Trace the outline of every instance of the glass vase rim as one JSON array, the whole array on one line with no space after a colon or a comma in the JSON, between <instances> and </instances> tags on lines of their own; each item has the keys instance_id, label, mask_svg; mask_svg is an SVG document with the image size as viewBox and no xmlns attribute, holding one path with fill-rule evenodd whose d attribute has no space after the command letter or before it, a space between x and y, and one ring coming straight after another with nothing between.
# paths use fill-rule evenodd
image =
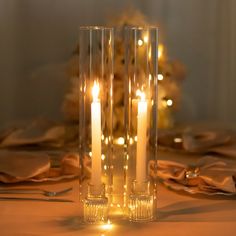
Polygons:
<instances>
[{"instance_id":1,"label":"glass vase rim","mask_svg":"<svg viewBox=\"0 0 236 236\"><path fill-rule=\"evenodd\" d=\"M101 184L97 185L94 184L90 182L89 182L86 184L90 187L101 187L101 188L105 187L105 183L102 182Z\"/></svg>"},{"instance_id":2,"label":"glass vase rim","mask_svg":"<svg viewBox=\"0 0 236 236\"><path fill-rule=\"evenodd\" d=\"M79 30L109 30L113 31L115 29L112 27L103 26L97 25L93 25L95 26L81 26L80 25Z\"/></svg>"},{"instance_id":3,"label":"glass vase rim","mask_svg":"<svg viewBox=\"0 0 236 236\"><path fill-rule=\"evenodd\" d=\"M158 30L159 28L155 26L125 26L125 28L124 26L125 30Z\"/></svg>"},{"instance_id":4,"label":"glass vase rim","mask_svg":"<svg viewBox=\"0 0 236 236\"><path fill-rule=\"evenodd\" d=\"M150 184L150 181L147 177L146 179L142 181L138 181L135 179L131 182L136 185Z\"/></svg>"}]
</instances>

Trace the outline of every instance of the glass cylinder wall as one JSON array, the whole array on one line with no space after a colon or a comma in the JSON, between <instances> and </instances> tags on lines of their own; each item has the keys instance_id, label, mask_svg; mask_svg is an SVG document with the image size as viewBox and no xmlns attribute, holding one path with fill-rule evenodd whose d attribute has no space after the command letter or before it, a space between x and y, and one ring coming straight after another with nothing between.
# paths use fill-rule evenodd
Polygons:
<instances>
[{"instance_id":1,"label":"glass cylinder wall","mask_svg":"<svg viewBox=\"0 0 236 236\"><path fill-rule=\"evenodd\" d=\"M158 67L158 32L157 28L146 28L134 27L125 29L125 49L126 53L125 58L125 68L126 72L125 83L125 134L124 157L124 206L128 208L129 202L129 198L134 181L138 186L147 181L151 181L151 187L155 190L156 184L152 177L150 179L148 167L152 159L156 164L157 156L157 115ZM155 203L155 193L152 191L154 198ZM154 172L155 170L155 163L154 165Z\"/></svg>"},{"instance_id":2,"label":"glass cylinder wall","mask_svg":"<svg viewBox=\"0 0 236 236\"><path fill-rule=\"evenodd\" d=\"M112 130L113 90L112 92L113 84L113 29L102 27L81 27L79 33L79 98L80 102L79 107L79 146L81 162L82 165L87 165L86 162L91 162L91 167L89 171L91 175L89 183L94 186L94 195L100 189L102 184L105 184L107 193L111 192L112 180ZM82 168L83 172L87 171L87 168ZM97 194L100 195L99 191Z\"/></svg>"}]
</instances>

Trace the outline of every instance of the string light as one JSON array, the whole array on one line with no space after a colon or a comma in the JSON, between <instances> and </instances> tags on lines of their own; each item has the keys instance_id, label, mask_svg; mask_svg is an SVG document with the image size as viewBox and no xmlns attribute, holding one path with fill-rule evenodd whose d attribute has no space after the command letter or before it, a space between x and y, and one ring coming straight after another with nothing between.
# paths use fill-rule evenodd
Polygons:
<instances>
[{"instance_id":1,"label":"string light","mask_svg":"<svg viewBox=\"0 0 236 236\"><path fill-rule=\"evenodd\" d=\"M101 156L102 161L103 160L105 160L105 155L103 153Z\"/></svg>"},{"instance_id":2,"label":"string light","mask_svg":"<svg viewBox=\"0 0 236 236\"><path fill-rule=\"evenodd\" d=\"M164 107L171 107L173 104L173 100L172 99L164 98L163 97L162 102Z\"/></svg>"},{"instance_id":3,"label":"string light","mask_svg":"<svg viewBox=\"0 0 236 236\"><path fill-rule=\"evenodd\" d=\"M129 142L131 146L134 142L133 139L134 138L130 138Z\"/></svg>"},{"instance_id":4,"label":"string light","mask_svg":"<svg viewBox=\"0 0 236 236\"><path fill-rule=\"evenodd\" d=\"M120 137L115 140L115 144L122 145L124 144L124 138L122 137Z\"/></svg>"},{"instance_id":5,"label":"string light","mask_svg":"<svg viewBox=\"0 0 236 236\"><path fill-rule=\"evenodd\" d=\"M177 137L175 139L174 137L174 142L177 143L181 143L182 141L182 139Z\"/></svg>"},{"instance_id":6,"label":"string light","mask_svg":"<svg viewBox=\"0 0 236 236\"><path fill-rule=\"evenodd\" d=\"M143 45L143 42L140 38L138 41L138 45L141 46Z\"/></svg>"},{"instance_id":7,"label":"string light","mask_svg":"<svg viewBox=\"0 0 236 236\"><path fill-rule=\"evenodd\" d=\"M152 79L152 75L150 73L149 75L149 81L153 80Z\"/></svg>"},{"instance_id":8,"label":"string light","mask_svg":"<svg viewBox=\"0 0 236 236\"><path fill-rule=\"evenodd\" d=\"M161 81L165 78L164 77L162 74L158 74L158 80Z\"/></svg>"},{"instance_id":9,"label":"string light","mask_svg":"<svg viewBox=\"0 0 236 236\"><path fill-rule=\"evenodd\" d=\"M170 107L171 106L173 105L173 100L172 99L168 99L166 102L166 105Z\"/></svg>"},{"instance_id":10,"label":"string light","mask_svg":"<svg viewBox=\"0 0 236 236\"><path fill-rule=\"evenodd\" d=\"M105 139L105 144L108 145L109 141L107 137Z\"/></svg>"}]
</instances>

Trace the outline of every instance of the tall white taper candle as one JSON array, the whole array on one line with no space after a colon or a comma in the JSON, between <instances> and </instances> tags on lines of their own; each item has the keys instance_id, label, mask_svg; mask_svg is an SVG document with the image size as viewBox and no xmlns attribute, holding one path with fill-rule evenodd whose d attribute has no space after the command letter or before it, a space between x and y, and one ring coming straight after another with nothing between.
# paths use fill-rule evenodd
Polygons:
<instances>
[{"instance_id":1,"label":"tall white taper candle","mask_svg":"<svg viewBox=\"0 0 236 236\"><path fill-rule=\"evenodd\" d=\"M136 167L136 181L138 182L142 182L146 180L146 140L147 120L147 103L145 99L145 95L143 92L137 91L137 95L141 96L140 97L140 99L138 102L138 107L137 126L137 138Z\"/></svg>"},{"instance_id":2,"label":"tall white taper candle","mask_svg":"<svg viewBox=\"0 0 236 236\"><path fill-rule=\"evenodd\" d=\"M91 105L91 118L92 146L92 164L91 183L95 186L100 186L101 184L101 133L101 104L99 98L98 100L99 90L99 85L95 81L94 84L92 91L93 97L93 101Z\"/></svg>"}]
</instances>

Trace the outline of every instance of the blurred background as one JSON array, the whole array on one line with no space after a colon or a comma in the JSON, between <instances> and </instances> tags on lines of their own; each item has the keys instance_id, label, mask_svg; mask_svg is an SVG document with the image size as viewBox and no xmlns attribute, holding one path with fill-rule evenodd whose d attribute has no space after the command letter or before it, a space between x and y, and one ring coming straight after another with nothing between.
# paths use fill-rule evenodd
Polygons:
<instances>
[{"instance_id":1,"label":"blurred background","mask_svg":"<svg viewBox=\"0 0 236 236\"><path fill-rule=\"evenodd\" d=\"M179 60L185 65L187 72L183 85L181 106L175 118L177 123L218 122L236 127L236 91L236 1L232 0L141 0L128 1L124 0L85 0L0 0L0 121L2 125L17 120L30 120L43 116L51 119L63 120L62 105L63 99L68 88L68 76L66 72L66 67L76 46L78 38L78 29L80 25L99 25L108 24L110 19L115 15L121 14L128 8L139 10L151 23L160 26L160 39L167 51L169 58Z\"/></svg>"}]
</instances>

